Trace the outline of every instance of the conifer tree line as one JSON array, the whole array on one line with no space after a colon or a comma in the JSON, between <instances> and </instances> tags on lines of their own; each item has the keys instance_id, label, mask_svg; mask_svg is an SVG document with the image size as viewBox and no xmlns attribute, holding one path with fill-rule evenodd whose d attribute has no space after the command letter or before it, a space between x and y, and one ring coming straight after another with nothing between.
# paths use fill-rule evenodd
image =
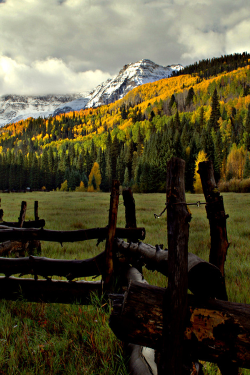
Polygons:
<instances>
[{"instance_id":1,"label":"conifer tree line","mask_svg":"<svg viewBox=\"0 0 250 375\"><path fill-rule=\"evenodd\" d=\"M116 178L125 186L132 186L137 192L161 192L165 190L167 161L173 156L182 157L186 162L186 190L193 192L195 185L195 166L201 155L214 163L216 180L246 179L250 177L250 70L248 65L235 71L222 73L209 79L203 77L205 70L191 75L182 75L134 89L121 100L107 106L63 114L47 119L30 119L6 126L0 130L0 190L42 189L77 189L110 191L112 179ZM227 60L231 63L236 59L238 65L248 58L247 53ZM219 58L216 64L212 58L211 67L225 66L225 59ZM208 68L210 63L206 62L204 67Z\"/></svg>"},{"instance_id":2,"label":"conifer tree line","mask_svg":"<svg viewBox=\"0 0 250 375\"><path fill-rule=\"evenodd\" d=\"M209 77L217 75L225 71L230 72L237 69L237 68L246 66L249 62L250 56L246 51L242 53L236 53L234 54L221 56L220 58L204 59L197 62L193 64L188 65L181 70L173 73L174 77L175 76L186 74L190 74L199 73L199 77L208 79Z\"/></svg>"}]
</instances>

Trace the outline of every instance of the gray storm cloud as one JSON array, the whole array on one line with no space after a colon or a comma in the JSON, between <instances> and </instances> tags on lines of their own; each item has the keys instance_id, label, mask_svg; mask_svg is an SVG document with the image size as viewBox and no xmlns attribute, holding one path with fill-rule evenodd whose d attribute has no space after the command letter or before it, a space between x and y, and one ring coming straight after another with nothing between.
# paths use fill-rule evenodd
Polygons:
<instances>
[{"instance_id":1,"label":"gray storm cloud","mask_svg":"<svg viewBox=\"0 0 250 375\"><path fill-rule=\"evenodd\" d=\"M137 61L143 58L148 58L159 64L164 65L175 63L188 64L197 60L229 53L249 51L250 13L250 4L244 0L233 1L229 0L170 0L164 1L136 0L67 0L0 0L0 94L12 93L21 94L71 93L89 90L117 73L124 64Z\"/></svg>"}]
</instances>

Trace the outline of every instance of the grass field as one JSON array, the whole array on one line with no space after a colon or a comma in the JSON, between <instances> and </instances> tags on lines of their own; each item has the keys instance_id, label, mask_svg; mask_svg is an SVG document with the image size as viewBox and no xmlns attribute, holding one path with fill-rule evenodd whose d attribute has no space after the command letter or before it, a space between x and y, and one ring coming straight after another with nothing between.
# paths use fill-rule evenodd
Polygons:
<instances>
[{"instance_id":1,"label":"grass field","mask_svg":"<svg viewBox=\"0 0 250 375\"><path fill-rule=\"evenodd\" d=\"M108 327L108 313L101 308L99 301L95 301L95 306L31 304L22 301L14 302L1 301L0 314L0 374L118 374L127 375L125 364L122 358L122 346ZM28 201L26 219L34 219L33 209L35 200L39 200L39 217L45 219L47 229L70 230L107 226L110 194L104 193L51 192L48 193L2 194L1 198L5 221L16 221L19 215L22 200ZM250 266L249 262L250 216L250 194L223 193L225 210L229 217L227 223L228 237L230 244L225 268L227 292L230 301L250 304L249 284ZM146 227L146 243L167 245L166 213L159 219L154 219L154 213L158 214L164 209L166 199L164 194L135 194L137 225ZM192 216L190 228L189 251L208 261L210 243L208 222L204 207L191 206ZM96 248L96 240L83 242L59 244L42 242L42 255L47 257L69 259L83 259L91 257L104 250L104 242ZM150 284L166 286L167 282L166 278L158 273L145 270L144 276ZM125 227L125 214L123 203L119 207L117 226ZM205 363L205 374L219 374L217 366ZM202 195L186 194L187 202L205 201ZM246 369L242 374L250 374Z\"/></svg>"}]
</instances>

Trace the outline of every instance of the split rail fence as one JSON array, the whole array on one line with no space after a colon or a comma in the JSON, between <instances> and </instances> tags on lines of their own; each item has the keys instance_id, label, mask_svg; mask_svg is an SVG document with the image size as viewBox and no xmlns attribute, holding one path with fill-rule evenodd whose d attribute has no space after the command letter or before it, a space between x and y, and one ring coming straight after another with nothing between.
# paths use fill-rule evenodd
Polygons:
<instances>
[{"instance_id":1,"label":"split rail fence","mask_svg":"<svg viewBox=\"0 0 250 375\"><path fill-rule=\"evenodd\" d=\"M119 199L119 181L113 181L110 199L109 222L107 227L73 231L55 231L43 229L44 223L38 217L38 207L36 203L35 222L25 222L25 209L22 207L18 223L3 222L0 228L0 242L15 241L46 241L67 242L82 241L91 239L106 240L105 251L93 258L85 260L60 260L32 256L13 259L0 258L0 273L5 274L0 279L0 298L15 300L21 296L28 301L42 302L74 303L91 304L91 294L103 295L111 299L112 309L110 320L110 326L118 338L124 342L130 355L130 372L135 375L164 374L202 374L202 366L198 360L214 362L218 364L222 374L238 374L238 367L250 368L250 306L228 302L224 276L224 267L228 246L226 223L227 216L224 209L223 199L216 186L212 162L203 162L198 165L206 202L206 210L210 225L211 245L209 263L188 252L189 223L192 217L186 202L184 181L185 171L185 161L173 157L167 164L167 216L168 250L140 242L145 238L145 228L137 228L134 199L130 188L122 190L125 208L126 228L116 228ZM150 285L142 278L142 265L152 271L157 270L168 278L168 288L161 288ZM77 278L102 275L102 281L73 281ZM16 274L25 275L34 275L34 280L11 276ZM66 277L67 281L51 280L52 276ZM46 279L38 279L39 275ZM188 295L188 289L193 293Z\"/></svg>"}]
</instances>

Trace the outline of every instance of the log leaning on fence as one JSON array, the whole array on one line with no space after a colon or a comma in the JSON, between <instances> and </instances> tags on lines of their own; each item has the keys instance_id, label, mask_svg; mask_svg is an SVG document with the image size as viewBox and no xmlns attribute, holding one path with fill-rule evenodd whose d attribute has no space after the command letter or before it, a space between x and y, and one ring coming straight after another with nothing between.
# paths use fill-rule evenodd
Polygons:
<instances>
[{"instance_id":1,"label":"log leaning on fence","mask_svg":"<svg viewBox=\"0 0 250 375\"><path fill-rule=\"evenodd\" d=\"M222 359L231 361L241 367L250 368L250 306L246 305L211 299L203 300L192 295L188 295L188 313L184 338L184 350L195 355L198 359L216 363ZM125 294L114 298L113 309L110 319L110 326L118 338L124 341L157 349L161 348L163 322L162 313L162 306L165 289L135 282L131 282L128 290Z\"/></svg>"},{"instance_id":2,"label":"log leaning on fence","mask_svg":"<svg viewBox=\"0 0 250 375\"><path fill-rule=\"evenodd\" d=\"M33 274L45 277L56 276L61 276L66 277L69 281L75 278L93 276L102 274L105 260L105 253L103 252L94 257L84 260L69 260L53 259L42 257L36 257L32 256L18 259L12 259L0 258L0 272L8 276L16 274ZM222 299L225 292L223 288L222 276L218 268L203 260L190 252L188 255L188 277L189 289L197 295L218 298ZM131 255L138 254L149 270L156 270L167 276L168 270L168 251L158 250L154 247L150 245L142 243L128 243L118 238L115 243L119 252L124 254L128 259Z\"/></svg>"},{"instance_id":3,"label":"log leaning on fence","mask_svg":"<svg viewBox=\"0 0 250 375\"><path fill-rule=\"evenodd\" d=\"M18 240L22 241L37 240L57 242L61 243L66 242L74 242L95 239L106 239L108 232L108 227L101 228L97 228L82 230L62 231L41 229L37 229L31 228L32 229L18 228L7 228L0 225L0 242L11 240ZM144 240L145 236L145 228L116 228L115 237L127 238L131 236Z\"/></svg>"},{"instance_id":4,"label":"log leaning on fence","mask_svg":"<svg viewBox=\"0 0 250 375\"><path fill-rule=\"evenodd\" d=\"M223 299L226 294L224 280L219 269L215 266L203 260L197 256L191 253L188 253L188 287L194 294L213 298ZM168 276L168 251L164 250L157 250L154 246L140 242L138 243L128 243L118 238L116 242L117 244L117 249L122 253L126 255L133 254L139 255L141 260L149 270L156 270L166 276Z\"/></svg>"},{"instance_id":5,"label":"log leaning on fence","mask_svg":"<svg viewBox=\"0 0 250 375\"><path fill-rule=\"evenodd\" d=\"M76 282L72 282L53 280L40 280L16 278L0 277L0 299L13 300L23 299L32 302L67 303L71 304L76 302L82 304L91 304L91 295L101 295L102 287L101 282L88 282L82 281Z\"/></svg>"}]
</instances>

